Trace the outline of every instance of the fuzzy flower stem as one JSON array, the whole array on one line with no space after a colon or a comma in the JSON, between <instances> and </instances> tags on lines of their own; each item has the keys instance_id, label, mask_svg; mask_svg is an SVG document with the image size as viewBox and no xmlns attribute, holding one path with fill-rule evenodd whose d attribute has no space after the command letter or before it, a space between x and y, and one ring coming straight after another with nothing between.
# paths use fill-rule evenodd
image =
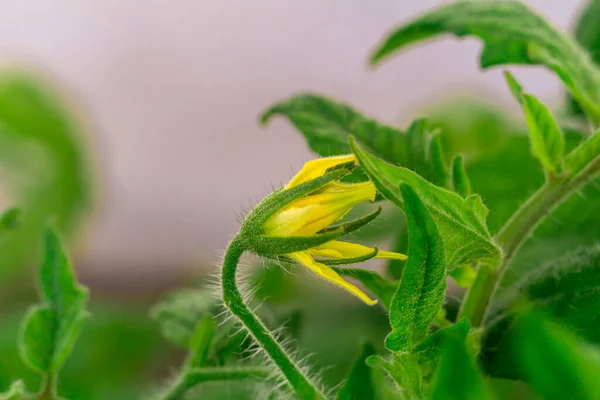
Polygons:
<instances>
[{"instance_id":1,"label":"fuzzy flower stem","mask_svg":"<svg viewBox=\"0 0 600 400\"><path fill-rule=\"evenodd\" d=\"M269 331L262 321L254 314L246 304L237 286L236 277L237 267L240 259L246 248L238 236L229 243L225 255L222 270L222 284L223 298L225 305L229 310L246 328L257 343L265 352L273 363L275 363L301 400L320 400L325 398L315 384L302 372L282 346Z\"/></svg>"}]
</instances>

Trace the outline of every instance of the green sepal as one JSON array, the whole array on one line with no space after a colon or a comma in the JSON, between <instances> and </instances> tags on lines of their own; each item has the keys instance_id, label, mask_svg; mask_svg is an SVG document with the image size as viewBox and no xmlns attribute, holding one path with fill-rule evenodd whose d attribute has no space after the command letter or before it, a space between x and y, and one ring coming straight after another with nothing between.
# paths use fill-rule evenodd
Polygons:
<instances>
[{"instance_id":1,"label":"green sepal","mask_svg":"<svg viewBox=\"0 0 600 400\"><path fill-rule=\"evenodd\" d=\"M338 238L348 233L348 232L342 229L338 229L337 231L309 236L296 236L282 237L270 236L262 234L254 236L245 237L245 244L247 249L258 255L267 257L292 253L302 251L321 245Z\"/></svg>"},{"instance_id":2,"label":"green sepal","mask_svg":"<svg viewBox=\"0 0 600 400\"><path fill-rule=\"evenodd\" d=\"M281 189L277 190L268 196L255 207L246 217L240 231L240 236L256 236L264 233L263 227L267 220L278 211L295 200L304 196L314 191L328 183L338 179L347 174L352 170L348 168L348 164L342 164L329 169L327 173L319 177L288 189Z\"/></svg>"},{"instance_id":3,"label":"green sepal","mask_svg":"<svg viewBox=\"0 0 600 400\"><path fill-rule=\"evenodd\" d=\"M372 221L380 215L382 211L382 207L379 206L376 210L362 217L346 222L338 224L332 225L320 231L319 234L326 233L337 230L342 229L347 232L351 232L359 229L366 225Z\"/></svg>"},{"instance_id":4,"label":"green sepal","mask_svg":"<svg viewBox=\"0 0 600 400\"><path fill-rule=\"evenodd\" d=\"M364 262L369 260L375 257L379 252L378 248L374 248L373 252L367 254L363 256L351 258L331 259L319 259L318 262L327 265L344 265Z\"/></svg>"},{"instance_id":5,"label":"green sepal","mask_svg":"<svg viewBox=\"0 0 600 400\"><path fill-rule=\"evenodd\" d=\"M305 250L321 245L357 230L369 223L381 213L381 206L375 211L363 217L344 223L326 228L316 235L310 236L293 236L281 237L266 235L262 233L257 235L247 234L242 230L242 236L248 249L258 255L273 258L282 255ZM338 264L345 264L363 261L363 257L359 257L360 261L342 262ZM365 259L373 258L377 253L372 256Z\"/></svg>"}]
</instances>

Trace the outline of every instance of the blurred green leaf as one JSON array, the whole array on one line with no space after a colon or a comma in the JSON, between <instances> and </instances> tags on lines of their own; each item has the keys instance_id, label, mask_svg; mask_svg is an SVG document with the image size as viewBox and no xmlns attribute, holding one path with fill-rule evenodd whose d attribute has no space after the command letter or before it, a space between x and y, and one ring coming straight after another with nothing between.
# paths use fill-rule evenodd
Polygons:
<instances>
[{"instance_id":1,"label":"blurred green leaf","mask_svg":"<svg viewBox=\"0 0 600 400\"><path fill-rule=\"evenodd\" d=\"M600 1L596 0L590 0L580 14L576 22L574 35L576 40L588 53L591 58L597 65L600 64ZM571 113L575 115L582 115L583 113L580 106L569 96L568 100L570 105Z\"/></svg>"},{"instance_id":2,"label":"blurred green leaf","mask_svg":"<svg viewBox=\"0 0 600 400\"><path fill-rule=\"evenodd\" d=\"M388 398L398 398L419 399L423 398L423 388L424 384L423 379L424 372L416 357L409 353L394 353L387 359L378 355L374 355L367 358L366 362L369 367L382 370L395 382L400 393L396 393L394 397Z\"/></svg>"},{"instance_id":3,"label":"blurred green leaf","mask_svg":"<svg viewBox=\"0 0 600 400\"><path fill-rule=\"evenodd\" d=\"M357 268L342 268L332 267L336 272L345 277L354 278L360 282L381 301L382 305L387 309L389 309L392 298L398 286L399 282L386 279L376 272Z\"/></svg>"},{"instance_id":4,"label":"blurred green leaf","mask_svg":"<svg viewBox=\"0 0 600 400\"><path fill-rule=\"evenodd\" d=\"M470 323L467 318L463 318L452 326L438 330L426 338L420 343L414 347L413 352L418 353L422 356L428 359L435 359L441 356L444 349L449 339L458 338L465 341L470 330Z\"/></svg>"},{"instance_id":5,"label":"blurred green leaf","mask_svg":"<svg viewBox=\"0 0 600 400\"><path fill-rule=\"evenodd\" d=\"M76 282L73 271L59 237L54 229L48 228L45 235L45 257L40 270L40 283L41 295L43 303L31 309L25 320L20 341L21 353L24 360L30 367L43 375L52 376L56 374L69 354L88 314L84 309L88 296L88 290Z\"/></svg>"},{"instance_id":6,"label":"blurred green leaf","mask_svg":"<svg viewBox=\"0 0 600 400\"><path fill-rule=\"evenodd\" d=\"M191 349L186 364L186 368L200 367L204 366L209 352L211 348L216 329L214 320L210 317L204 317L198 324L190 340L189 348Z\"/></svg>"},{"instance_id":7,"label":"blurred green leaf","mask_svg":"<svg viewBox=\"0 0 600 400\"><path fill-rule=\"evenodd\" d=\"M445 342L443 354L439 363L428 394L428 398L435 400L476 400L493 399L494 397L490 391L486 386L484 379L477 367L473 356L469 352L466 346L464 339L460 337L449 336Z\"/></svg>"},{"instance_id":8,"label":"blurred green leaf","mask_svg":"<svg viewBox=\"0 0 600 400\"><path fill-rule=\"evenodd\" d=\"M0 71L0 160L6 173L4 182L15 203L19 203L22 210L19 226L6 239L0 258L0 277L12 275L32 263L38 255L37 244L48 218L52 218L62 232L71 233L81 218L89 212L92 195L90 158L81 143L82 139L80 124L54 90L46 86L38 77L14 70Z\"/></svg>"},{"instance_id":9,"label":"blurred green leaf","mask_svg":"<svg viewBox=\"0 0 600 400\"><path fill-rule=\"evenodd\" d=\"M450 175L445 161L443 149L439 134L437 134L432 137L428 154L431 161L431 167L432 171L431 176L431 182L440 187L449 188L449 183Z\"/></svg>"},{"instance_id":10,"label":"blurred green leaf","mask_svg":"<svg viewBox=\"0 0 600 400\"><path fill-rule=\"evenodd\" d=\"M599 130L584 141L565 157L565 167L568 169L572 176L576 176L581 171L596 158L600 158L600 130Z\"/></svg>"},{"instance_id":11,"label":"blurred green leaf","mask_svg":"<svg viewBox=\"0 0 600 400\"><path fill-rule=\"evenodd\" d=\"M475 35L485 43L480 58L480 66L484 68L505 64L542 65L555 72L586 111L596 121L600 120L600 73L583 49L567 37L558 32L541 17L533 12L520 1L501 1L493 2L471 1L461 1L437 8L395 29L386 37L373 54L371 62L375 63L408 46L439 35L450 33L460 37Z\"/></svg>"},{"instance_id":12,"label":"blurred green leaf","mask_svg":"<svg viewBox=\"0 0 600 400\"><path fill-rule=\"evenodd\" d=\"M211 290L197 289L185 289L176 291L167 295L164 299L153 307L150 312L151 318L157 322L161 333L166 339L180 347L187 349L197 325L200 320L205 317L210 317L216 308L217 301Z\"/></svg>"},{"instance_id":13,"label":"blurred green leaf","mask_svg":"<svg viewBox=\"0 0 600 400\"><path fill-rule=\"evenodd\" d=\"M577 330L579 336L596 343L600 343L600 243L590 247L583 247L572 251L555 260L542 265L524 276L520 282L509 290L505 291L504 299L496 299L494 316L490 319L484 332L482 358L486 370L496 376L518 378L518 369L510 351L510 334L515 316L511 311L518 305L522 296L530 300L537 308L541 309Z\"/></svg>"},{"instance_id":14,"label":"blurred green leaf","mask_svg":"<svg viewBox=\"0 0 600 400\"><path fill-rule=\"evenodd\" d=\"M20 400L25 399L26 392L26 388L24 383L20 380L13 382L8 392L0 393L0 400Z\"/></svg>"},{"instance_id":15,"label":"blurred green leaf","mask_svg":"<svg viewBox=\"0 0 600 400\"><path fill-rule=\"evenodd\" d=\"M471 192L471 186L463 161L462 155L458 155L453 159L452 166L452 184L455 192L459 194L463 198L470 196Z\"/></svg>"},{"instance_id":16,"label":"blurred green leaf","mask_svg":"<svg viewBox=\"0 0 600 400\"><path fill-rule=\"evenodd\" d=\"M580 399L600 399L600 350L596 347L578 340L573 333L555 324L535 313L529 313L519 318L514 340L513 353L519 364L527 380L542 397L549 400Z\"/></svg>"},{"instance_id":17,"label":"blurred green leaf","mask_svg":"<svg viewBox=\"0 0 600 400\"><path fill-rule=\"evenodd\" d=\"M414 189L433 217L442 236L446 253L447 265L450 270L458 265L479 262L489 263L493 265L497 262L500 253L496 245L492 240L486 226L485 219L487 211L479 196L471 196L465 200L456 194L431 184L409 169L394 166L383 161L368 153L356 142L351 139L351 145L362 167L383 195L399 207L404 207L399 188L400 183L406 183Z\"/></svg>"},{"instance_id":18,"label":"blurred green leaf","mask_svg":"<svg viewBox=\"0 0 600 400\"><path fill-rule=\"evenodd\" d=\"M362 346L361 352L349 371L347 379L339 391L337 396L338 400L375 400L376 396L375 388L372 375L372 369L366 365L366 359L376 353L375 349L371 344L367 343Z\"/></svg>"},{"instance_id":19,"label":"blurred green leaf","mask_svg":"<svg viewBox=\"0 0 600 400\"><path fill-rule=\"evenodd\" d=\"M20 220L21 214L21 210L18 208L12 208L5 211L0 217L0 235L3 235L15 229L18 225Z\"/></svg>"},{"instance_id":20,"label":"blurred green leaf","mask_svg":"<svg viewBox=\"0 0 600 400\"><path fill-rule=\"evenodd\" d=\"M413 189L406 184L400 184L400 190L404 204L409 233L409 247L408 260L404 269L400 283L390 305L390 322L392 330L385 340L386 347L393 351L406 351L411 349L415 342L425 336L431 322L442 306L446 287L446 268L443 242L435 223L432 217Z\"/></svg>"}]
</instances>

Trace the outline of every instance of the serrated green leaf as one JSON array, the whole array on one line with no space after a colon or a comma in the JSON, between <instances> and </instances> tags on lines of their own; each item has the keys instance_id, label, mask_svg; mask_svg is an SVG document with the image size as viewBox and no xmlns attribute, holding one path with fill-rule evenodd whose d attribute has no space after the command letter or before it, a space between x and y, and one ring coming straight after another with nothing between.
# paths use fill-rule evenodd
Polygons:
<instances>
[{"instance_id":1,"label":"serrated green leaf","mask_svg":"<svg viewBox=\"0 0 600 400\"><path fill-rule=\"evenodd\" d=\"M19 380L12 383L8 391L4 393L0 393L0 400L22 400L26 398L26 388L24 382Z\"/></svg>"},{"instance_id":2,"label":"serrated green leaf","mask_svg":"<svg viewBox=\"0 0 600 400\"><path fill-rule=\"evenodd\" d=\"M187 368L201 367L204 366L209 352L211 348L216 329L215 321L210 317L204 317L198 324L190 340L189 348L191 349L186 364Z\"/></svg>"},{"instance_id":3,"label":"serrated green leaf","mask_svg":"<svg viewBox=\"0 0 600 400\"><path fill-rule=\"evenodd\" d=\"M297 94L270 107L261 117L261 123L266 124L274 115L281 115L287 117L290 121L305 137L311 149L316 153L324 157L349 153L347 137L351 135L361 139L372 149L389 161L398 162L407 158L407 153L403 132L395 128L377 122L364 116L350 107L323 96L312 94Z\"/></svg>"},{"instance_id":4,"label":"serrated green leaf","mask_svg":"<svg viewBox=\"0 0 600 400\"><path fill-rule=\"evenodd\" d=\"M471 196L465 199L456 194L431 184L412 171L406 168L394 166L369 154L363 147L351 139L351 146L359 161L360 165L374 183L383 196L401 208L405 207L398 187L400 183L405 183L411 186L425 205L435 221L443 239L446 253L447 267L451 269L459 265L480 262L496 265L501 252L491 238L484 221L488 211L478 196Z\"/></svg>"},{"instance_id":5,"label":"serrated green leaf","mask_svg":"<svg viewBox=\"0 0 600 400\"><path fill-rule=\"evenodd\" d=\"M600 378L600 350L595 346L579 341L573 333L562 327L534 313L529 313L519 318L514 341L513 352L527 380L544 399L553 400L559 400L575 398L588 399L600 399L600 386L597 382Z\"/></svg>"},{"instance_id":6,"label":"serrated green leaf","mask_svg":"<svg viewBox=\"0 0 600 400\"><path fill-rule=\"evenodd\" d=\"M22 210L19 226L6 239L0 258L0 275L6 276L29 271L27 267L37 261L38 253L37 240L42 235L48 218L52 218L63 233L70 234L90 209L93 195L91 187L93 180L91 162L83 142L83 128L57 92L37 76L18 70L2 70L0 74L0 163L11 173L3 182Z\"/></svg>"},{"instance_id":7,"label":"serrated green leaf","mask_svg":"<svg viewBox=\"0 0 600 400\"><path fill-rule=\"evenodd\" d=\"M362 346L361 351L357 359L351 368L345 382L338 393L337 400L376 400L376 391L372 376L372 369L366 365L366 359L376 353L375 348L369 343L367 343Z\"/></svg>"},{"instance_id":8,"label":"serrated green leaf","mask_svg":"<svg viewBox=\"0 0 600 400\"><path fill-rule=\"evenodd\" d=\"M452 166L452 183L454 191L460 195L461 197L466 198L471 195L471 186L470 181L465 168L462 155L458 155L453 159Z\"/></svg>"},{"instance_id":9,"label":"serrated green leaf","mask_svg":"<svg viewBox=\"0 0 600 400\"><path fill-rule=\"evenodd\" d=\"M411 349L415 342L425 336L431 322L443 304L446 285L446 267L443 240L432 217L413 189L405 184L401 184L400 189L403 198L409 234L409 245L408 260L404 269L400 283L390 305L390 322L392 330L385 340L386 347L393 351L407 351Z\"/></svg>"},{"instance_id":10,"label":"serrated green leaf","mask_svg":"<svg viewBox=\"0 0 600 400\"><path fill-rule=\"evenodd\" d=\"M428 398L432 400L478 400L493 399L494 397L485 384L484 379L477 367L473 356L469 352L463 338L450 336L444 346L443 354L439 363L428 394Z\"/></svg>"},{"instance_id":11,"label":"serrated green leaf","mask_svg":"<svg viewBox=\"0 0 600 400\"><path fill-rule=\"evenodd\" d=\"M566 156L564 160L566 168L572 176L576 176L580 172L595 159L600 157L600 129L598 131L589 137L582 143Z\"/></svg>"},{"instance_id":12,"label":"serrated green leaf","mask_svg":"<svg viewBox=\"0 0 600 400\"><path fill-rule=\"evenodd\" d=\"M443 34L453 34L458 37L475 36L484 41L484 47L480 57L480 66L484 68L505 64L542 65L555 72L590 116L598 122L600 117L600 73L583 49L567 37L558 32L543 19L519 1L504 1L491 2L479 1L461 1L437 8L395 29L386 37L373 54L371 62L376 63L401 49L421 41Z\"/></svg>"},{"instance_id":13,"label":"serrated green leaf","mask_svg":"<svg viewBox=\"0 0 600 400\"><path fill-rule=\"evenodd\" d=\"M388 310L392 299L400 282L386 279L376 272L357 268L340 268L332 267L339 275L346 277L353 278L359 281L372 293L380 300L382 305Z\"/></svg>"},{"instance_id":14,"label":"serrated green leaf","mask_svg":"<svg viewBox=\"0 0 600 400\"><path fill-rule=\"evenodd\" d=\"M25 362L33 369L44 375L51 375L56 374L69 354L80 331L83 323L88 315L84 308L88 298L88 290L76 282L71 266L57 233L52 229L48 227L45 237L45 257L40 270L40 286L43 304L32 308L25 320L20 341L21 353Z\"/></svg>"},{"instance_id":15,"label":"serrated green leaf","mask_svg":"<svg viewBox=\"0 0 600 400\"><path fill-rule=\"evenodd\" d=\"M275 115L285 116L304 136L311 150L323 157L350 153L347 138L354 135L373 152L388 162L415 170L427 179L433 179L433 164L443 164L443 152L440 141L435 143L433 151L430 151L433 133L429 128L427 119L417 119L409 127L405 133L399 129L378 122L365 116L347 105L321 95L311 94L298 94L274 105L262 114L261 121L264 125ZM437 170L440 176L435 179L443 180L443 171Z\"/></svg>"},{"instance_id":16,"label":"serrated green leaf","mask_svg":"<svg viewBox=\"0 0 600 400\"><path fill-rule=\"evenodd\" d=\"M217 302L215 298L209 290L201 290L183 289L169 294L151 309L150 314L151 318L158 323L161 334L168 340L174 344L183 348L188 348L195 329L198 323L202 318L211 316L216 306Z\"/></svg>"},{"instance_id":17,"label":"serrated green leaf","mask_svg":"<svg viewBox=\"0 0 600 400\"><path fill-rule=\"evenodd\" d=\"M448 341L453 338L457 338L465 341L470 330L470 323L467 318L463 318L452 326L438 330L426 338L420 343L414 347L413 352L418 353L422 356L428 359L435 359L442 355L445 346Z\"/></svg>"}]
</instances>

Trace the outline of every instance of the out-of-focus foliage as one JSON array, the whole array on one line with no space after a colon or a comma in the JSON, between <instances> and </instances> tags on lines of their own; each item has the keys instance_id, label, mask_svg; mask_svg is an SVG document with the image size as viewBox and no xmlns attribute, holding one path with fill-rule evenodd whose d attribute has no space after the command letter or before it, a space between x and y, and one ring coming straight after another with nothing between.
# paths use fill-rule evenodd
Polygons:
<instances>
[{"instance_id":1,"label":"out-of-focus foliage","mask_svg":"<svg viewBox=\"0 0 600 400\"><path fill-rule=\"evenodd\" d=\"M45 225L49 217L65 233L73 232L82 216L89 212L92 201L92 177L91 156L83 145L83 124L57 92L36 75L14 70L2 70L0 74L0 162L2 168L2 189L7 191L12 203L19 206L22 211L20 226L10 235L6 237L3 250L0 254L0 279L6 279L27 267L36 259L37 247Z\"/></svg>"}]
</instances>

